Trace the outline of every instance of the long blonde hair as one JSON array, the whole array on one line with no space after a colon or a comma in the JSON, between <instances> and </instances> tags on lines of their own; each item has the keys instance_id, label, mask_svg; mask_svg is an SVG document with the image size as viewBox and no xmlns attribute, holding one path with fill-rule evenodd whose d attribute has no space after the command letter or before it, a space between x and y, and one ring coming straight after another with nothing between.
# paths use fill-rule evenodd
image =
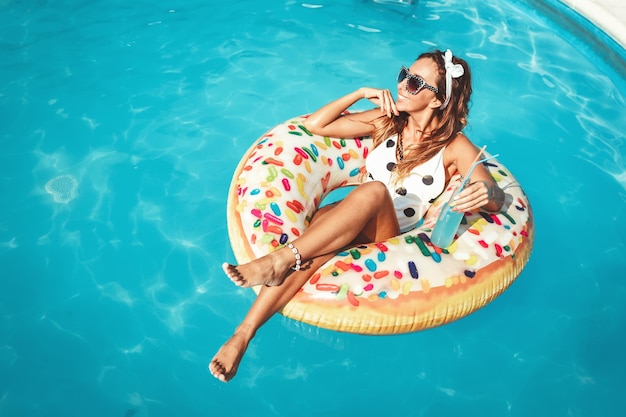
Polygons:
<instances>
[{"instance_id":1,"label":"long blonde hair","mask_svg":"<svg viewBox=\"0 0 626 417\"><path fill-rule=\"evenodd\" d=\"M459 133L467 124L467 118L469 110L470 97L472 92L470 70L466 61L457 57L453 57L453 63L463 65L464 75L452 79L452 92L445 92L445 80L446 70L442 51L437 50L421 54L417 59L429 58L436 62L438 78L436 85L439 92L435 95L443 104L446 94L450 94L450 100L446 108L437 110L440 124L405 156L395 167L394 172L398 178L405 178L417 166L431 159ZM390 118L382 116L374 121L374 131L372 135L374 147L378 146L391 136L396 135L401 135L408 122L408 113L402 112L398 116L394 115Z\"/></svg>"}]
</instances>

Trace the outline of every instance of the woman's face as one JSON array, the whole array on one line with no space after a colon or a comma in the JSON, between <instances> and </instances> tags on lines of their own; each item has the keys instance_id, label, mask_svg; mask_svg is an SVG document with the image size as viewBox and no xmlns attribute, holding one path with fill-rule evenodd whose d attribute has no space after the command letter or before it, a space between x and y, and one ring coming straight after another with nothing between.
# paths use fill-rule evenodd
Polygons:
<instances>
[{"instance_id":1,"label":"woman's face","mask_svg":"<svg viewBox=\"0 0 626 417\"><path fill-rule=\"evenodd\" d=\"M397 85L398 93L396 104L399 111L404 111L409 113L423 110L428 107L433 102L438 103L435 93L427 88L423 88L415 94L411 94L407 89L407 84L409 77L407 76ZM431 86L436 86L438 79L438 69L435 61L430 58L423 58L414 62L408 69L409 73L413 76L423 79L425 83Z\"/></svg>"}]
</instances>

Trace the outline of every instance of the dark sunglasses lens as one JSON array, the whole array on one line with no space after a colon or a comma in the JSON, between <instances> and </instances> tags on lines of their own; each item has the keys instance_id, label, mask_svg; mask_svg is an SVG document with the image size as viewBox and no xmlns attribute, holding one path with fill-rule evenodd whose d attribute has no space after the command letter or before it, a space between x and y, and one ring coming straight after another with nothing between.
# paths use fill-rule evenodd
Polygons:
<instances>
[{"instance_id":1,"label":"dark sunglasses lens","mask_svg":"<svg viewBox=\"0 0 626 417\"><path fill-rule=\"evenodd\" d=\"M413 77L409 77L407 81L407 89L409 93L413 94L417 94L424 84L424 82L421 78Z\"/></svg>"}]
</instances>

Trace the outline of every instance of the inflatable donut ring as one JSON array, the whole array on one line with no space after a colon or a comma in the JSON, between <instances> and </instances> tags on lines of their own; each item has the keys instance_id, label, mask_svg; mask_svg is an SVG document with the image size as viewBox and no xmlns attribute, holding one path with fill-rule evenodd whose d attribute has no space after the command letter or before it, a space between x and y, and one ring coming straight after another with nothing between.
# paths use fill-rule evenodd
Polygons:
<instances>
[{"instance_id":1,"label":"inflatable donut ring","mask_svg":"<svg viewBox=\"0 0 626 417\"><path fill-rule=\"evenodd\" d=\"M505 290L519 275L529 259L533 244L534 228L530 205L524 192L511 173L494 158L484 164L494 179L505 192L506 199L502 211L495 213L482 211L466 212L452 245L445 249L434 246L429 237L442 205L453 190L450 184L460 178L456 174L428 211L421 226L388 240L351 248L339 253L317 270L281 312L284 316L316 326L339 331L366 334L386 334L412 332L444 324L463 317L484 306ZM371 138L338 139L313 135L303 125L304 117L296 117L273 128L252 145L236 169L229 192L227 211L228 230L234 254L239 263L246 263L281 247L302 234L320 204L331 191L345 186L358 184L364 167L364 161L372 145Z\"/></svg>"}]
</instances>

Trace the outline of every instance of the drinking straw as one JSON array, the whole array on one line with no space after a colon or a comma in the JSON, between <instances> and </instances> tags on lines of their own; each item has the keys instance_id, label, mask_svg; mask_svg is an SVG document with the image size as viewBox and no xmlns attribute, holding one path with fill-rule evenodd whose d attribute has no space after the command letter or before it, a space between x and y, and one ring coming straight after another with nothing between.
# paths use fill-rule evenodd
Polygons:
<instances>
[{"instance_id":1,"label":"drinking straw","mask_svg":"<svg viewBox=\"0 0 626 417\"><path fill-rule=\"evenodd\" d=\"M460 186L457 192L459 192L463 189L467 182L470 178L473 171L478 164L481 163L485 162L498 156L500 156L498 154L485 158L479 160L480 157L486 148L486 145L481 148L481 149L473 161L471 167Z\"/></svg>"}]
</instances>

